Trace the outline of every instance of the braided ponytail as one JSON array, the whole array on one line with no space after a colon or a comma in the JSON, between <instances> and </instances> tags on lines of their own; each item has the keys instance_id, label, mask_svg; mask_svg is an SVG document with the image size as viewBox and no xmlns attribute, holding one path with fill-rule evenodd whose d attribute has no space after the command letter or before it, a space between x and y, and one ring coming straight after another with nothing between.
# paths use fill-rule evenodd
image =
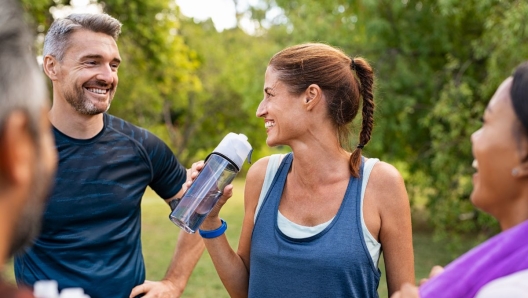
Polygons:
<instances>
[{"instance_id":1,"label":"braided ponytail","mask_svg":"<svg viewBox=\"0 0 528 298\"><path fill-rule=\"evenodd\" d=\"M370 140L374 122L374 109L375 107L373 91L374 75L371 66L362 58L353 58L351 61L351 70L355 71L356 75L359 80L360 89L360 93L363 100L362 111L362 127L359 136L359 143L352 153L350 159L350 167L352 176L359 177L359 169L361 161L361 153L363 148Z\"/></svg>"}]
</instances>

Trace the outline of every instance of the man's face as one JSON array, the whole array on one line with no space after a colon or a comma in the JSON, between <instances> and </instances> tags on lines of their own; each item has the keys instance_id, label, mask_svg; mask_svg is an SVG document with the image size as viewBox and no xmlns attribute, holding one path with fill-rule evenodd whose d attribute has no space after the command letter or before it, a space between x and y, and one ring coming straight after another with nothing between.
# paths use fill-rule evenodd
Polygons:
<instances>
[{"instance_id":1,"label":"man's face","mask_svg":"<svg viewBox=\"0 0 528 298\"><path fill-rule=\"evenodd\" d=\"M19 252L24 248L30 244L40 231L42 215L48 198L50 187L52 185L57 163L57 154L52 133L51 126L47 117L47 113L48 107L42 109L41 115L39 121L39 137L38 142L34 147L35 156L34 161L33 174L28 189L27 196L24 201L21 214L16 225L11 244L10 255Z\"/></svg>"},{"instance_id":2,"label":"man's face","mask_svg":"<svg viewBox=\"0 0 528 298\"><path fill-rule=\"evenodd\" d=\"M72 106L74 110L83 115L96 115L107 111L115 94L118 83L118 77L117 72L121 60L116 42L112 37L103 33L98 33L87 30L80 30L71 34L69 45L61 62L58 62L59 70L57 78L54 83L55 94Z\"/></svg>"}]
</instances>

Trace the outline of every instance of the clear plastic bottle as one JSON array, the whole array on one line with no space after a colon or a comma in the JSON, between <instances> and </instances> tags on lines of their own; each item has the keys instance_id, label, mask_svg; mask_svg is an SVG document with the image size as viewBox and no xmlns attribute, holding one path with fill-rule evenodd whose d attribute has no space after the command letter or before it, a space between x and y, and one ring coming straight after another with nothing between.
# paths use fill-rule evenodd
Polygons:
<instances>
[{"instance_id":1,"label":"clear plastic bottle","mask_svg":"<svg viewBox=\"0 0 528 298\"><path fill-rule=\"evenodd\" d=\"M179 201L169 216L170 220L185 231L189 233L194 233L198 228L221 196L224 188L236 177L246 159L250 162L250 157L252 148L248 141L246 136L242 134L229 133L224 138L208 157L203 168L200 172L195 180Z\"/></svg>"}]
</instances>

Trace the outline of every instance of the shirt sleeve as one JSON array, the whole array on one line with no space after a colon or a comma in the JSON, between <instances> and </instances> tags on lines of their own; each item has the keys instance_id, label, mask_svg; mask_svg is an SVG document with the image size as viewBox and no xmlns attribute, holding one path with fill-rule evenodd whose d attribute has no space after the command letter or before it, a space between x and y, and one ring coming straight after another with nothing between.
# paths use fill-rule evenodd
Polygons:
<instances>
[{"instance_id":1,"label":"shirt sleeve","mask_svg":"<svg viewBox=\"0 0 528 298\"><path fill-rule=\"evenodd\" d=\"M145 140L144 145L147 151L152 167L152 171L153 175L151 183L149 185L161 198L168 199L177 194L186 180L186 169L180 163L169 147L160 139L152 133L147 132L148 136Z\"/></svg>"},{"instance_id":2,"label":"shirt sleeve","mask_svg":"<svg viewBox=\"0 0 528 298\"><path fill-rule=\"evenodd\" d=\"M528 298L528 270L524 270L495 280L490 282L480 289L475 298L494 298L498 297L521 298Z\"/></svg>"}]
</instances>

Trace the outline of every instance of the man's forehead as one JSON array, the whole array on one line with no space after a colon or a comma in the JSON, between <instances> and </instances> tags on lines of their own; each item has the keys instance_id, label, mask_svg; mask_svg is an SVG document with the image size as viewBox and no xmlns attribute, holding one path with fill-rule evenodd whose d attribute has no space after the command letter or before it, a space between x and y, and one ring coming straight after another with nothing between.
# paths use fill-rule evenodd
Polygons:
<instances>
[{"instance_id":1,"label":"man's forehead","mask_svg":"<svg viewBox=\"0 0 528 298\"><path fill-rule=\"evenodd\" d=\"M66 49L66 55L70 52L75 52L77 56L95 56L99 55L101 56L109 54L113 56L112 59L116 58L121 61L117 44L112 36L102 33L95 32L87 30L79 30L73 34L70 38L68 49Z\"/></svg>"}]
</instances>

